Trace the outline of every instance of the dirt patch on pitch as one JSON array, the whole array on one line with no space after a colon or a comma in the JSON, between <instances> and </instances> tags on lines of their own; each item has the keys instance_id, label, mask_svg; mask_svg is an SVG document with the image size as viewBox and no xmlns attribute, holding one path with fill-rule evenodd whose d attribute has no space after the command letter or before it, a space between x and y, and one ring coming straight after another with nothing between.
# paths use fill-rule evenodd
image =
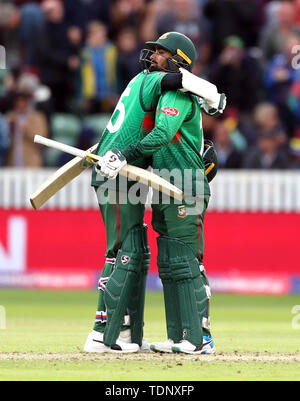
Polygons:
<instances>
[{"instance_id":1,"label":"dirt patch on pitch","mask_svg":"<svg viewBox=\"0 0 300 401\"><path fill-rule=\"evenodd\" d=\"M0 353L0 361L51 361L80 362L117 361L119 362L123 360L125 361L164 362L174 362L178 364L184 361L211 363L230 363L239 362L254 363L261 362L265 363L269 362L276 363L291 363L295 362L300 363L300 353L294 354L274 354L265 352L263 353L241 353L237 352L229 353L219 353L215 355L183 355L151 353L139 354L100 354L72 353L26 353L13 352L9 353Z\"/></svg>"}]
</instances>

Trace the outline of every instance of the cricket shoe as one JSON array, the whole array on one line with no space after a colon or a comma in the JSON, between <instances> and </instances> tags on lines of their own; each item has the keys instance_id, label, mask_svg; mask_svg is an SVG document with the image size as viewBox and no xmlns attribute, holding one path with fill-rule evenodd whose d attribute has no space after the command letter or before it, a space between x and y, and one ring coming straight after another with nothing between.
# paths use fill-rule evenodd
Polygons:
<instances>
[{"instance_id":1,"label":"cricket shoe","mask_svg":"<svg viewBox=\"0 0 300 401\"><path fill-rule=\"evenodd\" d=\"M106 346L103 342L103 334L93 330L88 336L84 347L84 351L88 353L134 353L138 352L140 348L138 344L128 343L123 341L118 338L115 345L110 346Z\"/></svg>"},{"instance_id":2,"label":"cricket shoe","mask_svg":"<svg viewBox=\"0 0 300 401\"><path fill-rule=\"evenodd\" d=\"M216 349L214 343L212 335L208 336L203 336L203 354L214 354L216 353Z\"/></svg>"},{"instance_id":3,"label":"cricket shoe","mask_svg":"<svg viewBox=\"0 0 300 401\"><path fill-rule=\"evenodd\" d=\"M126 343L131 343L131 332L130 328L122 331L121 331L118 339ZM139 349L140 354L141 353L145 353L150 352L150 347L146 339L142 339L142 344Z\"/></svg>"},{"instance_id":4,"label":"cricket shoe","mask_svg":"<svg viewBox=\"0 0 300 401\"><path fill-rule=\"evenodd\" d=\"M170 339L166 340L168 341L162 342L155 342L150 344L150 350L154 352L167 353L172 353L172 346L174 345L174 341Z\"/></svg>"},{"instance_id":5,"label":"cricket shoe","mask_svg":"<svg viewBox=\"0 0 300 401\"><path fill-rule=\"evenodd\" d=\"M118 339L115 344L109 347L108 346L104 346L108 349L107 352L110 353L135 353L139 352L140 348L138 344L132 343L126 343Z\"/></svg>"},{"instance_id":6,"label":"cricket shoe","mask_svg":"<svg viewBox=\"0 0 300 401\"><path fill-rule=\"evenodd\" d=\"M196 354L213 354L215 353L215 349L212 337L210 336L205 339L203 339L203 344L200 346L196 346L186 340L182 340L181 342L177 343L172 346L172 352L175 353Z\"/></svg>"},{"instance_id":7,"label":"cricket shoe","mask_svg":"<svg viewBox=\"0 0 300 401\"><path fill-rule=\"evenodd\" d=\"M103 353L104 346L103 341L103 333L98 332L94 330L91 332L90 332L87 338L86 342L84 346L84 351L88 353Z\"/></svg>"}]
</instances>

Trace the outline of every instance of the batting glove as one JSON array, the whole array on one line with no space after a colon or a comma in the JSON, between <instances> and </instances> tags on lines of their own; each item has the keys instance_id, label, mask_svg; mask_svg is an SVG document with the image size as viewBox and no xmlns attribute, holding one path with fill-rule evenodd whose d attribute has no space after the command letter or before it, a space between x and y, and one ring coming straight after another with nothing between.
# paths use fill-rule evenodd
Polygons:
<instances>
[{"instance_id":1,"label":"batting glove","mask_svg":"<svg viewBox=\"0 0 300 401\"><path fill-rule=\"evenodd\" d=\"M103 157L102 160L97 163L95 169L96 167L96 172L107 178L111 179L115 179L117 176L119 172L127 163L126 159L123 155L118 149L114 148L106 153Z\"/></svg>"},{"instance_id":2,"label":"batting glove","mask_svg":"<svg viewBox=\"0 0 300 401\"><path fill-rule=\"evenodd\" d=\"M203 101L202 104L202 108L203 108L205 113L211 116L215 116L216 117L222 114L225 108L226 108L227 100L226 96L223 92L220 96L218 104L210 104L207 102Z\"/></svg>"}]
</instances>

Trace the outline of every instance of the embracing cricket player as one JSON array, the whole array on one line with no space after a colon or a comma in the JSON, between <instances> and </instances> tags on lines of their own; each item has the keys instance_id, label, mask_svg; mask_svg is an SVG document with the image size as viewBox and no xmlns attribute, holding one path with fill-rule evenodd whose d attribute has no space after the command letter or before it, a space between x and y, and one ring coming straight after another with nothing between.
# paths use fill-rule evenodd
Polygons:
<instances>
[{"instance_id":1,"label":"embracing cricket player","mask_svg":"<svg viewBox=\"0 0 300 401\"><path fill-rule=\"evenodd\" d=\"M144 70L128 84L102 136L96 153L104 157L93 170L92 184L95 188L102 217L106 228L107 240L106 262L99 283L99 299L94 328L88 337L84 348L86 352L136 352L149 349L143 340L143 319L147 274L150 262L150 252L147 240L147 228L143 223L147 190L135 183L122 180L118 173L127 163L144 168L152 165L155 170L191 170L190 183L179 183L183 190L189 187L190 199L179 204L169 199L166 204L160 196L157 204L153 205L153 227L159 233L158 244L158 267L164 290L168 337L168 342L152 344L151 349L155 351L167 352L212 353L214 349L208 325L202 329L202 324L208 321L209 288L202 262L203 254L203 220L210 194L203 157L205 148L201 120L200 104L197 97L189 92L199 84L190 73L196 58L196 51L192 42L185 36L175 31L161 36L157 42L147 42L150 49L142 51L140 61ZM223 95L216 98L214 89L208 103L204 102L204 108L211 114L222 112L225 106L225 99ZM136 203L131 196L138 194L140 202ZM204 98L201 87L198 91ZM184 89L187 93L176 89Z\"/></svg>"}]
</instances>

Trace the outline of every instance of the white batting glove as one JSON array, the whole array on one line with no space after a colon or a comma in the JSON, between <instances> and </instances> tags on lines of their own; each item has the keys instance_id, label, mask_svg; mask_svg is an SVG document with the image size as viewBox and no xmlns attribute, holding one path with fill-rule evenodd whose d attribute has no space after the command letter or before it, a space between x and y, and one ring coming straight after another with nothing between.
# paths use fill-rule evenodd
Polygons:
<instances>
[{"instance_id":1,"label":"white batting glove","mask_svg":"<svg viewBox=\"0 0 300 401\"><path fill-rule=\"evenodd\" d=\"M126 159L123 155L118 149L114 148L106 153L103 157L102 160L97 163L95 169L96 167L96 172L107 178L111 179L115 179L117 176L119 172L127 163Z\"/></svg>"},{"instance_id":2,"label":"white batting glove","mask_svg":"<svg viewBox=\"0 0 300 401\"><path fill-rule=\"evenodd\" d=\"M218 102L213 104L205 101L204 99L201 99L200 104L202 108L207 115L214 116L218 116L222 114L226 107L227 101L226 95L223 93L221 94L220 94Z\"/></svg>"},{"instance_id":3,"label":"white batting glove","mask_svg":"<svg viewBox=\"0 0 300 401\"><path fill-rule=\"evenodd\" d=\"M225 108L226 108L227 100L226 96L224 93L220 94L218 102L212 103L207 102L210 107L209 109L209 113L212 115L217 113L222 114Z\"/></svg>"}]
</instances>

